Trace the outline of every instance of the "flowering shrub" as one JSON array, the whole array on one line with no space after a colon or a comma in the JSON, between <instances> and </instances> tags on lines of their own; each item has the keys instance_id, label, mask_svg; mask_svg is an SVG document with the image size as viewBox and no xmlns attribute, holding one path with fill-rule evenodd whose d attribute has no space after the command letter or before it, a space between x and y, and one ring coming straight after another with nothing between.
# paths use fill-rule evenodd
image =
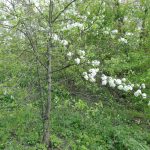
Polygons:
<instances>
[{"instance_id":1,"label":"flowering shrub","mask_svg":"<svg viewBox=\"0 0 150 150\"><path fill-rule=\"evenodd\" d=\"M63 39L60 39L58 35L56 34L52 34L52 39L55 41L57 41L61 44L65 46L69 45L68 44L68 41Z\"/></svg>"},{"instance_id":2,"label":"flowering shrub","mask_svg":"<svg viewBox=\"0 0 150 150\"><path fill-rule=\"evenodd\" d=\"M108 84L111 88L115 88L115 87L119 90L127 92L132 91L133 91L134 95L135 96L137 97L141 95L143 98L144 99L148 98L147 97L146 93L142 93L142 89L145 89L145 85L144 83L140 85L136 84L136 85L131 83L127 83L127 80L125 78L121 79L117 79L107 76L103 74L102 75L101 77L102 81L102 85L106 85Z\"/></svg>"},{"instance_id":3,"label":"flowering shrub","mask_svg":"<svg viewBox=\"0 0 150 150\"><path fill-rule=\"evenodd\" d=\"M104 75L106 74L101 74L101 85L104 86L109 86L109 87L114 89L115 88L121 91L125 92L129 92L133 93L134 96L137 97L141 96L144 100L145 99L147 98L147 94L142 91L143 90L147 87L145 85L143 82L140 86L140 84L135 84L131 83L125 78L120 79L118 78L114 78L110 76ZM99 72L100 72L99 68L100 64L100 61L96 60L91 60L93 61L88 60L86 56L85 58L85 52L84 50L80 50L76 53L78 54L71 53L73 52L68 52L67 54L68 60L70 60L74 57L73 56L75 57L74 62L74 63L78 65L82 62L83 62L89 66L91 66L92 67L88 70L82 73L82 75L85 80L93 83L96 82L96 77L98 73ZM150 105L150 101L149 100L148 105ZM78 57L75 56L79 55L78 56Z\"/></svg>"}]
</instances>

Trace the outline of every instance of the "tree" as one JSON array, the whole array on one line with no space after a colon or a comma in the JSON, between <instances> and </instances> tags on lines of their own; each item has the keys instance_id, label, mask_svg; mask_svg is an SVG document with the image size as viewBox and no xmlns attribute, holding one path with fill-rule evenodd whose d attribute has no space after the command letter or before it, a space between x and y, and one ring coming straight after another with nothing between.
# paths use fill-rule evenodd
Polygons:
<instances>
[{"instance_id":1,"label":"tree","mask_svg":"<svg viewBox=\"0 0 150 150\"><path fill-rule=\"evenodd\" d=\"M54 14L54 2L51 0L44 2L46 1L41 1L40 3L36 3L33 1L19 1L15 0L11 1L7 0L9 1L5 1L1 2L1 7L2 5L4 18L2 25L3 28L7 28L7 30L16 31L16 36L19 36L18 40L20 40L22 37L29 41L28 42L28 43L31 49L32 56L30 57L34 57L36 61L39 88L38 92L40 93L40 96L42 96L42 88L41 81L40 67L45 70L47 86L48 87L47 92L47 99L44 103L44 110L42 105L42 111L43 117L42 115L44 125L43 130L43 143L47 145L48 149L50 149L50 122L51 100L51 83L52 85L51 78L52 73L51 64L51 55L55 46L53 43L53 38L58 41L57 37L58 37L54 32L53 27L57 20L61 15L75 0L72 1L68 3L66 2L65 6L61 11L59 7L56 8L57 10L56 14ZM40 53L41 48L39 43L41 42L41 41L45 42L43 43L45 50L41 52ZM64 43L68 41L62 40L62 44L67 45ZM7 25L5 19L9 20ZM36 4L40 5L42 6L37 7ZM42 97L39 99L44 100ZM40 33L40 37L36 37L39 35ZM13 18L15 20L10 20ZM45 39L47 41L42 41Z\"/></svg>"},{"instance_id":2,"label":"tree","mask_svg":"<svg viewBox=\"0 0 150 150\"><path fill-rule=\"evenodd\" d=\"M34 70L32 76L36 77L36 81L35 79L29 81L36 90L40 97L39 106L42 110L43 128L43 142L49 150L51 146L50 140L50 125L51 127L50 118L51 113L52 85L55 77L52 78L52 74L63 70L70 67L75 67L71 73L76 76L77 79L84 79L91 82L96 82L95 76L99 73L99 69L104 70L99 67L99 59L102 59L103 63L105 58L109 55L108 50L111 46L111 54L113 54L118 43L118 41L122 44L128 44L128 40L117 35L118 31L124 36L122 32L123 18L121 15L121 21L117 25L112 23L114 15L112 17L112 11L110 11L111 5L110 1L96 0L94 4L92 0L84 1L78 1L74 0L70 1L59 1L57 2L52 0L46 1L40 1L40 3L33 1L24 0L20 1L14 0L11 1L7 0L6 3L1 3L1 5L4 15L2 23L2 27L6 29L10 32L10 36L13 37L18 41L23 43L24 47L18 49L22 49L23 61L26 63L27 67ZM120 90L127 91L132 91L133 87L129 83L125 83L121 80L104 74L99 74L103 85L107 85L112 88L116 87ZM121 12L119 4L117 0L117 11L116 16L117 22ZM141 95L146 98L146 95L137 89L135 95L137 96ZM100 48L103 43L108 46ZM28 60L32 63L30 67L28 65ZM18 56L18 50L14 53ZM90 54L86 57L84 56L88 53ZM83 65L80 69L79 65ZM118 30L113 30L117 28L118 26ZM27 51L30 53L26 55ZM80 49L85 49L86 51Z\"/></svg>"}]
</instances>

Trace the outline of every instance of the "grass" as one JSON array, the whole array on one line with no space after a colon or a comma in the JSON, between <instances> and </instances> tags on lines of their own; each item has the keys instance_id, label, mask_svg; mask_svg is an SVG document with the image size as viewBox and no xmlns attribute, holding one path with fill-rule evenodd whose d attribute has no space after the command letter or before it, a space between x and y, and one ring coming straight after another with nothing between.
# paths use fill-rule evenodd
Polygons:
<instances>
[{"instance_id":1,"label":"grass","mask_svg":"<svg viewBox=\"0 0 150 150\"><path fill-rule=\"evenodd\" d=\"M66 92L60 89L55 93L53 95L53 103L51 115L51 137L53 148L55 150L127 150L150 150L150 109L147 105L147 101L141 101L140 99L136 99L132 96L127 96L124 103L116 102L117 97L111 95L107 88L101 89L96 91L93 87L94 94L99 94L98 100L96 101L89 97L88 98L79 96L77 97L73 97ZM40 144L42 135L42 127L43 125L40 116L39 108L36 102L31 100L27 102L16 99L12 100L10 95L4 95L1 90L0 97L0 150L46 150L45 145ZM112 75L116 74L120 77L126 77L132 82L141 83L145 82L147 87L145 91L147 94L150 93L149 85L150 81L149 74L150 76L149 62L149 58L147 54L141 51L128 54L131 58L127 58L123 55L119 57L115 55L112 60L104 63L109 66L105 71ZM21 89L17 94L19 98L24 97L23 93L25 92ZM128 101L134 105L129 106L129 103L125 103Z\"/></svg>"},{"instance_id":2,"label":"grass","mask_svg":"<svg viewBox=\"0 0 150 150\"><path fill-rule=\"evenodd\" d=\"M71 149L76 150L111 150L115 149L120 150L150 150L150 131L148 119L149 119L149 115L135 110L130 110L119 104L114 102L110 106L106 105L102 105L102 102L92 104L88 104L85 100L75 99L70 96L64 96L59 97L55 97L53 101L51 124L51 136L53 144L53 149L62 149L67 150ZM39 113L37 107L33 104L28 104L28 107L26 106L18 108L18 110L14 109L10 110L6 109L1 113L0 118L0 149L13 150L24 150L29 149L33 150L40 149L44 149L43 145L40 144L40 138L42 131L42 123L39 117Z\"/></svg>"}]
</instances>

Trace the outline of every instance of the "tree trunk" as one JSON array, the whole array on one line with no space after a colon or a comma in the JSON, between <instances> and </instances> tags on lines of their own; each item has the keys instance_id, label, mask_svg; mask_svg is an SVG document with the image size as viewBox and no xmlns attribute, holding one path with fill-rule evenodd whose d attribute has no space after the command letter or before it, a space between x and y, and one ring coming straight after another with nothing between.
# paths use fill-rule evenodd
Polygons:
<instances>
[{"instance_id":1,"label":"tree trunk","mask_svg":"<svg viewBox=\"0 0 150 150\"><path fill-rule=\"evenodd\" d=\"M47 70L48 68L47 74L48 90L48 94L47 101L45 107L44 123L44 127L43 142L47 147L47 150L50 150L51 148L50 130L50 122L51 106L51 71L52 73L51 68L51 59L52 43L52 16L53 8L53 4L52 0L50 0L49 7L49 22L48 20L49 28L50 28L48 34L48 36L51 36L48 38L47 49L47 53L48 59Z\"/></svg>"},{"instance_id":2,"label":"tree trunk","mask_svg":"<svg viewBox=\"0 0 150 150\"><path fill-rule=\"evenodd\" d=\"M116 11L115 16L115 21L117 24L117 28L120 36L123 36L124 32L123 27L124 23L123 19L124 21L124 16L121 14L119 1L117 0L115 1L115 5L116 9L115 7Z\"/></svg>"},{"instance_id":3,"label":"tree trunk","mask_svg":"<svg viewBox=\"0 0 150 150\"><path fill-rule=\"evenodd\" d=\"M139 44L140 48L144 48L146 47L143 47L145 42L146 37L148 36L148 32L146 30L145 23L146 25L146 20L148 13L148 8L145 8L144 12L144 16L142 20L142 27L140 35L140 43ZM146 6L145 5L145 7L146 7Z\"/></svg>"},{"instance_id":4,"label":"tree trunk","mask_svg":"<svg viewBox=\"0 0 150 150\"><path fill-rule=\"evenodd\" d=\"M48 95L47 102L45 107L46 107L45 111L44 122L44 132L43 139L43 143L46 144L48 150L50 150L51 145L50 142L50 119L51 103L51 56L50 52L51 50L50 45L49 43L48 46L48 71L47 75L48 79ZM48 42L50 43L50 41Z\"/></svg>"}]
</instances>

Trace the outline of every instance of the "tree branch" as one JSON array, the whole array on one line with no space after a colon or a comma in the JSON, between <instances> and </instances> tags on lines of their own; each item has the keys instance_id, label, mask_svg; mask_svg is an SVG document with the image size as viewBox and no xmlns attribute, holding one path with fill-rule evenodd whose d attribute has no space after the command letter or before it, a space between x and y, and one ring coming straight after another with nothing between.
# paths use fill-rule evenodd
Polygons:
<instances>
[{"instance_id":1,"label":"tree branch","mask_svg":"<svg viewBox=\"0 0 150 150\"><path fill-rule=\"evenodd\" d=\"M77 0L74 0L72 1L68 4L66 5L64 9L60 11L58 15L52 20L52 23L54 23L59 17L71 4Z\"/></svg>"}]
</instances>

